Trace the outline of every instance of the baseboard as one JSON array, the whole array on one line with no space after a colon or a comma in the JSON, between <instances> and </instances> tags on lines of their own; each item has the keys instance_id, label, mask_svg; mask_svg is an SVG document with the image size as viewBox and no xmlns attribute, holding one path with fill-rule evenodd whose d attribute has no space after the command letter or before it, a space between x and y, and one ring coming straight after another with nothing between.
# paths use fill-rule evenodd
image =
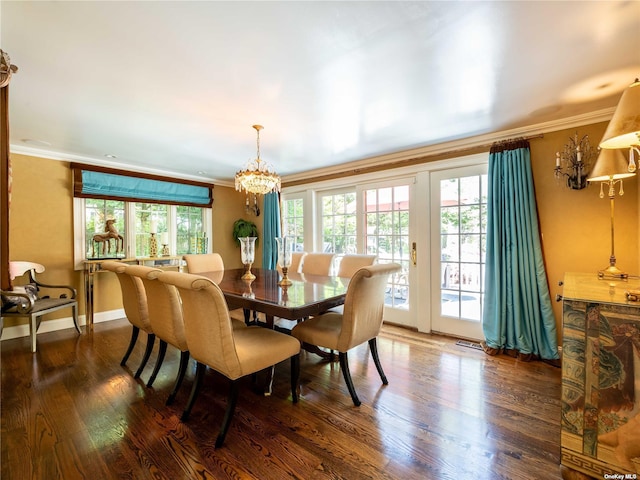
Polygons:
<instances>
[{"instance_id":1,"label":"baseboard","mask_svg":"<svg viewBox=\"0 0 640 480\"><path fill-rule=\"evenodd\" d=\"M38 330L38 334L61 330L70 328L74 328L73 317L66 317L58 319L42 321ZM29 325L26 323L24 324L3 328L1 341L17 338L29 336ZM119 309L103 312L98 312L94 314L94 324L109 321L120 319L126 317L124 309ZM78 321L80 326L86 325L86 315L80 315Z\"/></svg>"}]
</instances>

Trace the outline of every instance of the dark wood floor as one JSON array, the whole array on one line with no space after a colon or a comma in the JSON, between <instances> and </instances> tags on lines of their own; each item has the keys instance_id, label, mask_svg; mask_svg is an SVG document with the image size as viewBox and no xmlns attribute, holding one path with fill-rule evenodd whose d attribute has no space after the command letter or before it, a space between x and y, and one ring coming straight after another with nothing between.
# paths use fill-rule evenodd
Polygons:
<instances>
[{"instance_id":1,"label":"dark wood floor","mask_svg":"<svg viewBox=\"0 0 640 480\"><path fill-rule=\"evenodd\" d=\"M209 370L201 395L186 424L179 419L188 396L195 368L192 363L174 406L164 406L178 367L179 354L171 348L152 390L143 386L154 364L155 351L140 381L133 378L130 370L119 365L130 335L130 325L124 320L96 324L93 332L77 336L72 329L38 336L38 352L31 355L27 338L1 342L1 479L250 479L484 479L559 479L560 435L560 370L540 362L526 363L507 357L490 357L478 350L457 345L453 339L410 332L396 327L385 327L379 341L380 356L390 383L383 387L365 345L350 353L351 372L363 406L354 408L336 363L323 362L316 355L304 353L301 360L301 401L295 406L290 401L288 362L276 367L273 396L264 397L252 392L250 380L243 384L234 419L222 449L213 448L226 401L227 381ZM129 368L136 368L143 352L140 344L129 361Z\"/></svg>"}]
</instances>

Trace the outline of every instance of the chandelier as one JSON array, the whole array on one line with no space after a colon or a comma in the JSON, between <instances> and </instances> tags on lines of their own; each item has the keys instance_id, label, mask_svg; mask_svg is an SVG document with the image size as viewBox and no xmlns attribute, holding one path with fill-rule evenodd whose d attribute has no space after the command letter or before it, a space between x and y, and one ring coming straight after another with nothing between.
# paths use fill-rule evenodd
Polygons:
<instances>
[{"instance_id":1,"label":"chandelier","mask_svg":"<svg viewBox=\"0 0 640 480\"><path fill-rule=\"evenodd\" d=\"M257 158L249 162L244 169L237 172L235 176L235 187L237 191L244 191L248 193L259 194L264 194L272 192L279 192L281 188L281 180L270 164L263 162L260 158L260 130L264 128L260 124L251 126L257 131Z\"/></svg>"}]
</instances>

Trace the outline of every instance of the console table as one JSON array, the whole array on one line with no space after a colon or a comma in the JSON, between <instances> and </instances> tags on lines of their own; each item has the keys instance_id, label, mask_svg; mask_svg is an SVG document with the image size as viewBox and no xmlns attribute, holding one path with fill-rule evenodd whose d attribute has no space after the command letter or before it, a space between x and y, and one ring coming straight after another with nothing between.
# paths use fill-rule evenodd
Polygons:
<instances>
[{"instance_id":1,"label":"console table","mask_svg":"<svg viewBox=\"0 0 640 480\"><path fill-rule=\"evenodd\" d=\"M633 479L640 477L640 303L627 300L625 292L630 289L637 289L640 284L638 279L621 280L599 279L597 274L567 273L564 278L563 295L563 311L561 469L563 479L610 478Z\"/></svg>"},{"instance_id":2,"label":"console table","mask_svg":"<svg viewBox=\"0 0 640 480\"><path fill-rule=\"evenodd\" d=\"M116 261L124 263L151 266L156 268L182 270L183 263L182 256L159 256L157 257L114 258L105 258L86 260L84 262L84 279L85 307L86 325L89 330L93 327L94 313L93 305L94 305L95 274L107 272L101 268L102 263L108 261Z\"/></svg>"}]
</instances>

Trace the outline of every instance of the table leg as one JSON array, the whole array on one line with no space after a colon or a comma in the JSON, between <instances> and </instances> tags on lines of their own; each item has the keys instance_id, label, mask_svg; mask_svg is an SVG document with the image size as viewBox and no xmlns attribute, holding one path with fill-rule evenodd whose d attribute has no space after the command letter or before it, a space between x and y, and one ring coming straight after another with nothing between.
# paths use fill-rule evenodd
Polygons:
<instances>
[{"instance_id":1,"label":"table leg","mask_svg":"<svg viewBox=\"0 0 640 480\"><path fill-rule=\"evenodd\" d=\"M92 266L87 266L89 267L85 267L84 275L85 285L85 318L87 332L93 330L93 304L94 294L93 290L94 286L94 274L92 270Z\"/></svg>"}]
</instances>

